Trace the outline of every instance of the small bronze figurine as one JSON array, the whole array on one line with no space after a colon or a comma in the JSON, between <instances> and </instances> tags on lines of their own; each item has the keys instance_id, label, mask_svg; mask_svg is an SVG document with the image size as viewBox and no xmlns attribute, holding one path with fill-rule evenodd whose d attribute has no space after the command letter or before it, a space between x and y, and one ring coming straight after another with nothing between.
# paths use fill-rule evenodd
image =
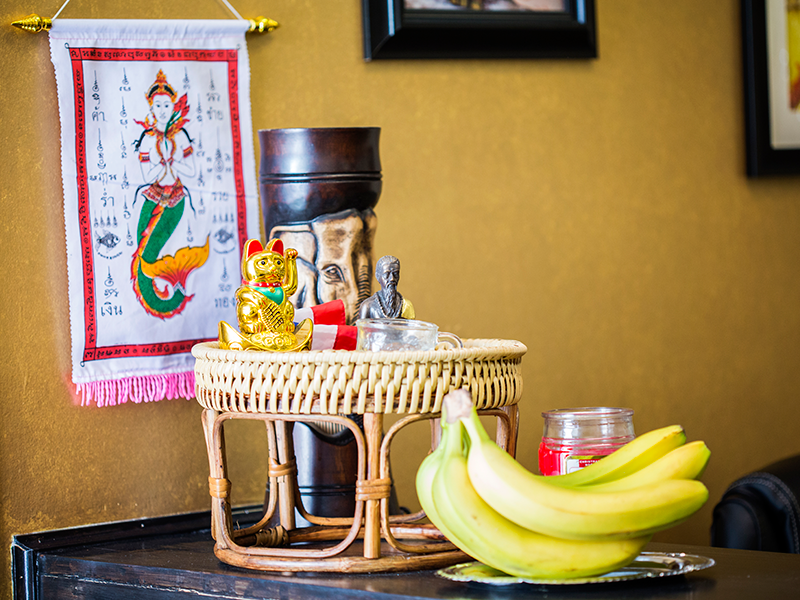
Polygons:
<instances>
[{"instance_id":1,"label":"small bronze figurine","mask_svg":"<svg viewBox=\"0 0 800 600\"><path fill-rule=\"evenodd\" d=\"M397 287L400 277L400 261L395 257L387 254L378 260L376 266L376 277L382 289L366 299L361 305L359 311L359 318L364 319L400 318L409 319L415 319L415 312L412 304L397 291Z\"/></svg>"},{"instance_id":2,"label":"small bronze figurine","mask_svg":"<svg viewBox=\"0 0 800 600\"><path fill-rule=\"evenodd\" d=\"M296 251L288 247L285 251L281 240L271 240L265 249L258 240L252 239L245 244L241 265L243 285L236 290L237 314L240 333L223 320L219 324L219 342L221 348L236 350L296 351L311 348L313 325L310 319L305 319L295 328L293 321L294 308L288 299L297 288Z\"/></svg>"}]
</instances>

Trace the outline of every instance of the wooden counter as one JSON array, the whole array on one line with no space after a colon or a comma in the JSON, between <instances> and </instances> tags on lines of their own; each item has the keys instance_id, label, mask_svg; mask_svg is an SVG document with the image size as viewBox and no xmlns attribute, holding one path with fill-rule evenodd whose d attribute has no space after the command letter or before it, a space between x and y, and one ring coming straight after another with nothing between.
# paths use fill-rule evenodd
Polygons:
<instances>
[{"instance_id":1,"label":"wooden counter","mask_svg":"<svg viewBox=\"0 0 800 600\"><path fill-rule=\"evenodd\" d=\"M285 575L241 569L224 564L215 557L209 528L210 516L208 512L16 536L13 546L14 600L98 599L131 600L170 600L208 598L241 599L360 599L381 600L432 599L519 599L526 598L655 599L728 600L766 598L773 599L800 598L800 555L794 555L653 543L646 549L668 552L685 552L714 558L716 566L699 572L653 580L577 586L536 586L521 584L503 587L451 582L438 577L433 570L399 574L351 575L302 573ZM233 516L245 520L253 517L254 511L244 510Z\"/></svg>"}]
</instances>

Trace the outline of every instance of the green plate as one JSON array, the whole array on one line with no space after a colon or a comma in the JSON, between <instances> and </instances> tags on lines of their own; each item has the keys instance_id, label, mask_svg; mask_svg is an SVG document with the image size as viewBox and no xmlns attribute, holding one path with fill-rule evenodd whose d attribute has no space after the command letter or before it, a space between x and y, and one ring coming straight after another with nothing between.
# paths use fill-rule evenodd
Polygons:
<instances>
[{"instance_id":1,"label":"green plate","mask_svg":"<svg viewBox=\"0 0 800 600\"><path fill-rule=\"evenodd\" d=\"M547 579L525 578L510 575L478 562L463 563L438 570L437 575L450 580L462 582L473 582L494 585L531 584L542 585L575 585L605 583L681 575L713 566L716 562L712 559L692 554L675 553L643 552L628 566L613 572L598 576L570 579Z\"/></svg>"}]
</instances>

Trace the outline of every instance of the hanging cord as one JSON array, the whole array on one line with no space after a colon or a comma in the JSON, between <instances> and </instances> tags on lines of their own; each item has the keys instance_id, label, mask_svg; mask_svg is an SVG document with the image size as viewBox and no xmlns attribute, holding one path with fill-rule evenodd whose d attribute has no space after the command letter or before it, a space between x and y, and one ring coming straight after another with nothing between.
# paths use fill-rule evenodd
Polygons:
<instances>
[{"instance_id":1,"label":"hanging cord","mask_svg":"<svg viewBox=\"0 0 800 600\"><path fill-rule=\"evenodd\" d=\"M65 0L65 1L52 18L51 22L57 18L70 1L71 0Z\"/></svg>"},{"instance_id":2,"label":"hanging cord","mask_svg":"<svg viewBox=\"0 0 800 600\"><path fill-rule=\"evenodd\" d=\"M224 4L235 17L240 20L244 20L242 16L236 10L228 1L229 0L220 0L220 2Z\"/></svg>"},{"instance_id":3,"label":"hanging cord","mask_svg":"<svg viewBox=\"0 0 800 600\"><path fill-rule=\"evenodd\" d=\"M65 0L52 19L44 18L36 14L33 14L25 18L12 22L11 25L32 33L37 33L41 31L48 31L52 28L52 23L61 13L71 0ZM268 33L279 27L279 23L271 19L260 16L255 19L244 19L236 9L232 6L228 0L219 0L238 20L247 21L249 24L248 32Z\"/></svg>"},{"instance_id":4,"label":"hanging cord","mask_svg":"<svg viewBox=\"0 0 800 600\"><path fill-rule=\"evenodd\" d=\"M250 25L247 32L268 33L279 27L279 23L271 19L260 16L255 19L244 19L228 0L218 0L227 7L230 12L239 20L248 21Z\"/></svg>"}]
</instances>

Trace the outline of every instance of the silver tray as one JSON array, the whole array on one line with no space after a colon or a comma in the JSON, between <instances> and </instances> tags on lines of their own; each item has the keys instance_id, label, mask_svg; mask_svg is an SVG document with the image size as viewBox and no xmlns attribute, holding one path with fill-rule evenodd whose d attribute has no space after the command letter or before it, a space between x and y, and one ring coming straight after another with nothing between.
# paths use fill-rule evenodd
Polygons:
<instances>
[{"instance_id":1,"label":"silver tray","mask_svg":"<svg viewBox=\"0 0 800 600\"><path fill-rule=\"evenodd\" d=\"M512 576L478 562L463 563L438 570L437 575L446 579L461 582L473 582L494 585L509 585L522 583L540 585L573 585L605 583L680 575L708 568L715 564L714 560L703 556L681 553L642 552L631 564L619 570L598 576L570 579L535 579Z\"/></svg>"}]
</instances>

